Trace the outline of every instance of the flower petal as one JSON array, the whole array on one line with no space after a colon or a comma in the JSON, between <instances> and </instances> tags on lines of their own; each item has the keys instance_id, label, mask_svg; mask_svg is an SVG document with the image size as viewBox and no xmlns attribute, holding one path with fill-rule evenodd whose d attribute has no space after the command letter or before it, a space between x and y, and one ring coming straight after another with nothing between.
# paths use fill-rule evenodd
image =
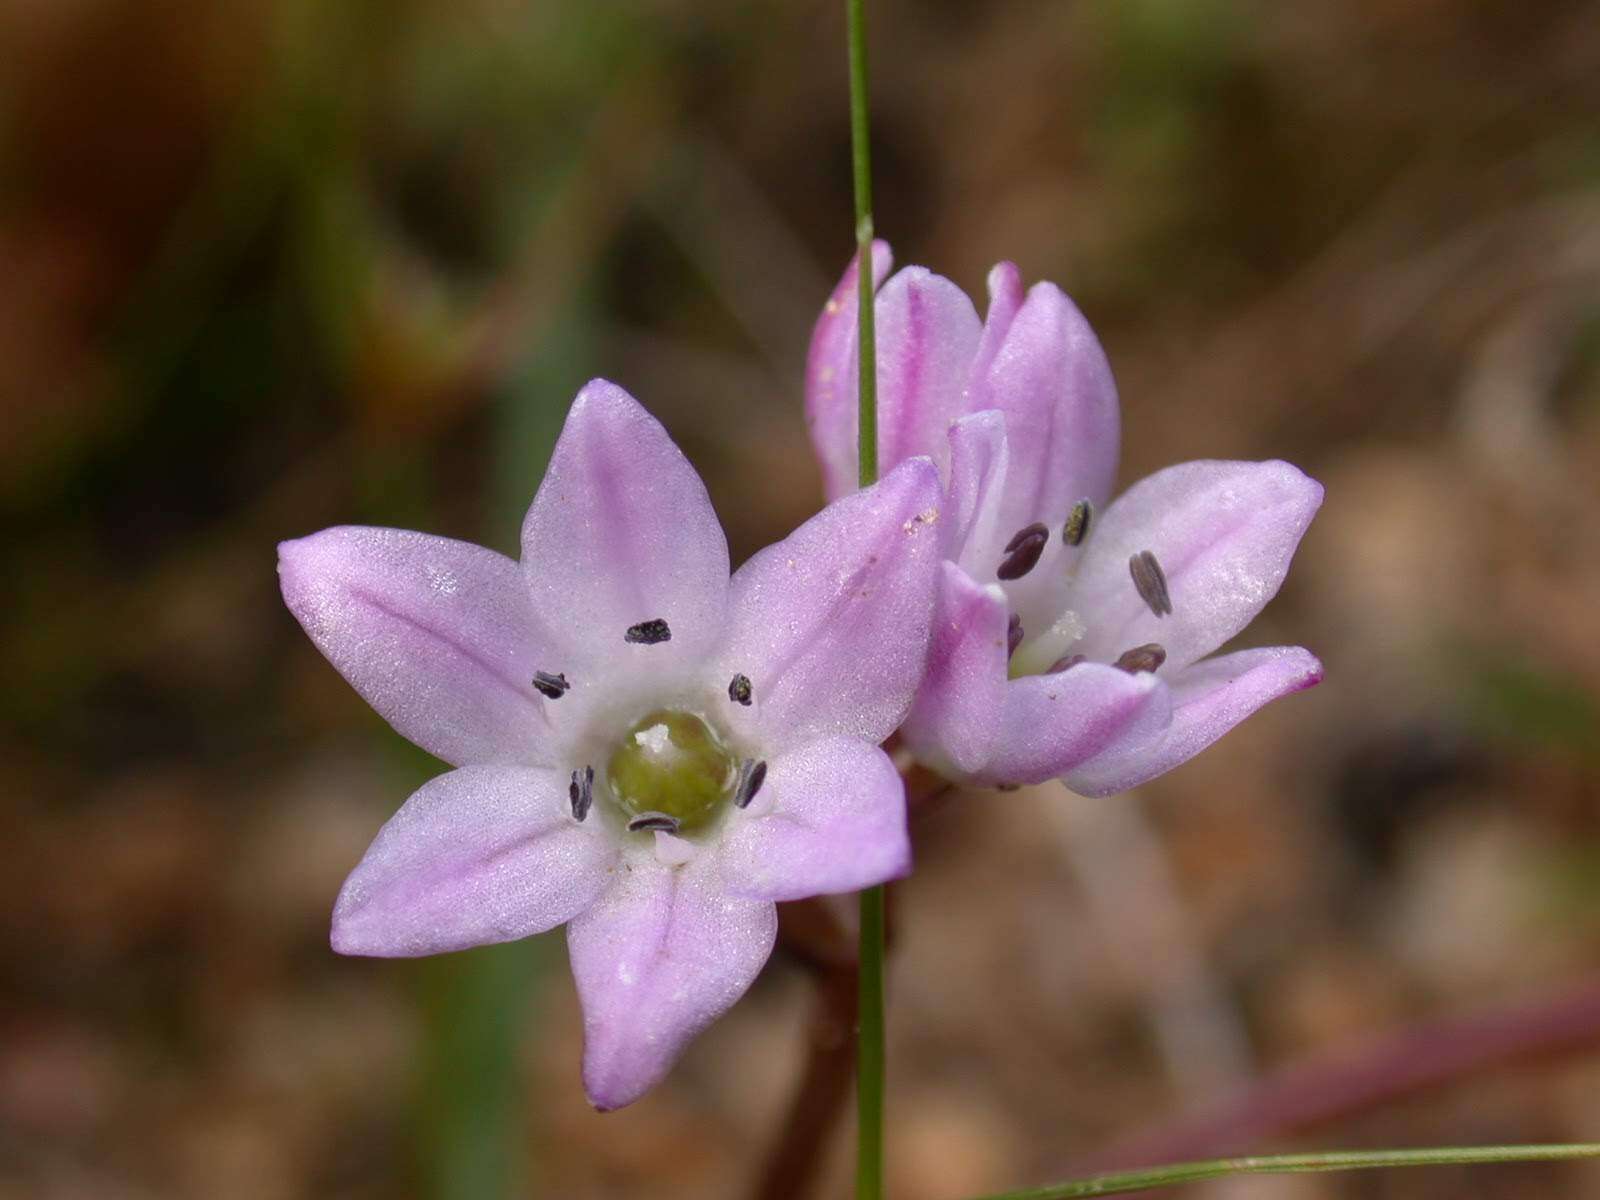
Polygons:
<instances>
[{"instance_id":1,"label":"flower petal","mask_svg":"<svg viewBox=\"0 0 1600 1200\"><path fill-rule=\"evenodd\" d=\"M538 612L579 661L655 671L669 663L694 661L708 652L723 626L729 565L726 541L702 481L659 423L620 387L595 379L582 390L572 406L543 481L522 527L523 567ZM633 645L624 640L629 627L654 620L666 621L671 641Z\"/></svg>"},{"instance_id":2,"label":"flower petal","mask_svg":"<svg viewBox=\"0 0 1600 1200\"><path fill-rule=\"evenodd\" d=\"M1004 536L998 536L998 522L1005 489L1009 456L1003 412L987 410L959 418L948 430L950 449L949 517L943 541L946 557L956 561L974 578L986 578L994 574L1003 544L1016 530L1007 530Z\"/></svg>"},{"instance_id":3,"label":"flower petal","mask_svg":"<svg viewBox=\"0 0 1600 1200\"><path fill-rule=\"evenodd\" d=\"M852 259L814 326L806 368L806 410L809 429L823 472L825 494L831 499L858 490L858 473L856 355L858 298L858 255ZM873 242L874 291L883 282L893 261L889 245L882 240Z\"/></svg>"},{"instance_id":4,"label":"flower petal","mask_svg":"<svg viewBox=\"0 0 1600 1200\"><path fill-rule=\"evenodd\" d=\"M1025 300L1020 271L1014 263L1003 261L992 267L987 279L989 302L977 351L973 363L971 377L975 380L984 379L1006 339L1012 323Z\"/></svg>"},{"instance_id":5,"label":"flower petal","mask_svg":"<svg viewBox=\"0 0 1600 1200\"><path fill-rule=\"evenodd\" d=\"M385 825L343 887L333 913L332 945L339 953L383 957L417 956L518 939L556 927L590 906L609 883L617 849L596 822L580 824L571 817L564 776L554 770L470 765L437 777L419 789Z\"/></svg>"},{"instance_id":6,"label":"flower petal","mask_svg":"<svg viewBox=\"0 0 1600 1200\"><path fill-rule=\"evenodd\" d=\"M1045 281L1035 285L1007 323L1015 285L1003 263L991 277L991 326L1005 325L1004 336L997 349L989 349L995 337L988 330L972 381L968 412L997 407L1006 413L1011 460L1003 518L1007 535L1038 520L1055 529L1077 501L1086 497L1099 507L1111 493L1119 450L1120 425L1115 385L1104 352L1083 314L1059 288Z\"/></svg>"},{"instance_id":7,"label":"flower petal","mask_svg":"<svg viewBox=\"0 0 1600 1200\"><path fill-rule=\"evenodd\" d=\"M1105 664L1086 662L1054 675L1030 676L1009 682L1001 730L994 753L978 775L980 781L995 784L1035 784L1060 776L1081 762L1126 739L1146 740L1156 735L1171 720L1169 689L1151 673L1131 674Z\"/></svg>"},{"instance_id":8,"label":"flower petal","mask_svg":"<svg viewBox=\"0 0 1600 1200\"><path fill-rule=\"evenodd\" d=\"M1171 725L1153 739L1130 738L1068 772L1063 780L1072 790L1088 796L1104 796L1131 789L1187 761L1271 700L1311 687L1322 679L1322 665L1312 654L1300 647L1277 647L1248 650L1208 659L1187 667L1168 682L1174 710Z\"/></svg>"},{"instance_id":9,"label":"flower petal","mask_svg":"<svg viewBox=\"0 0 1600 1200\"><path fill-rule=\"evenodd\" d=\"M770 954L776 935L776 910L773 903L726 894L711 855L702 855L683 867L663 866L651 854L632 857L600 900L568 925L569 955L584 1015L583 1079L591 1104L605 1112L631 1103L664 1077L689 1041L725 1011L745 992Z\"/></svg>"},{"instance_id":10,"label":"flower petal","mask_svg":"<svg viewBox=\"0 0 1600 1200\"><path fill-rule=\"evenodd\" d=\"M711 665L708 687L724 687L736 672L750 678L754 702L750 708L729 705L728 723L767 754L835 733L879 743L904 719L924 669L940 552L938 522L941 518L937 473L929 459L917 458L900 465L873 487L833 502L783 541L763 549L738 570L731 585L730 634L721 654Z\"/></svg>"},{"instance_id":11,"label":"flower petal","mask_svg":"<svg viewBox=\"0 0 1600 1200\"><path fill-rule=\"evenodd\" d=\"M1009 609L998 585L980 586L954 563L945 562L942 572L926 675L902 731L906 744L922 763L952 778L973 777L991 757L1006 705Z\"/></svg>"},{"instance_id":12,"label":"flower petal","mask_svg":"<svg viewBox=\"0 0 1600 1200\"><path fill-rule=\"evenodd\" d=\"M449 763L545 761L549 728L531 683L534 671L547 665L542 636L520 572L509 558L468 543L409 531L361 527L338 527L279 545L279 574L284 601L319 649L360 694L405 737Z\"/></svg>"},{"instance_id":13,"label":"flower petal","mask_svg":"<svg viewBox=\"0 0 1600 1200\"><path fill-rule=\"evenodd\" d=\"M879 461L885 469L916 455L930 455L942 468L949 462L948 426L963 412L967 380L982 326L967 294L952 282L921 267L907 267L892 277L879 293L876 301Z\"/></svg>"},{"instance_id":14,"label":"flower petal","mask_svg":"<svg viewBox=\"0 0 1600 1200\"><path fill-rule=\"evenodd\" d=\"M754 898L777 901L855 891L907 874L911 857L903 782L890 759L878 746L850 738L833 738L814 742L769 761L766 782L748 810L731 815L717 853L729 890Z\"/></svg>"},{"instance_id":15,"label":"flower petal","mask_svg":"<svg viewBox=\"0 0 1600 1200\"><path fill-rule=\"evenodd\" d=\"M1167 650L1164 678L1202 657L1242 630L1279 590L1295 549L1321 502L1323 487L1286 462L1197 461L1169 467L1139 482L1110 506L1094 528L1068 603L1088 627L1085 640L1074 649L1093 659L1111 661L1130 647L1157 642ZM1146 550L1153 552L1165 576L1173 612L1159 618L1140 596L1130 576L1129 557Z\"/></svg>"}]
</instances>

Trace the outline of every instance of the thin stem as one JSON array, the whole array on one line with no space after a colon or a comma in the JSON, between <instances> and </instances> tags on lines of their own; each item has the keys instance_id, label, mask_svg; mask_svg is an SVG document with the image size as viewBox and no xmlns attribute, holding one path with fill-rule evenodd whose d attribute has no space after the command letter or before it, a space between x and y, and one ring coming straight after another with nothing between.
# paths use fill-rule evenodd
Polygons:
<instances>
[{"instance_id":1,"label":"thin stem","mask_svg":"<svg viewBox=\"0 0 1600 1200\"><path fill-rule=\"evenodd\" d=\"M865 0L846 0L849 57L852 160L857 249L858 301L858 415L859 485L864 488L877 482L876 359L874 313L874 273L872 267L873 222L869 122L867 51L865 41Z\"/></svg>"},{"instance_id":2,"label":"thin stem","mask_svg":"<svg viewBox=\"0 0 1600 1200\"><path fill-rule=\"evenodd\" d=\"M1152 1128L1088 1156L1076 1166L1087 1173L1220 1154L1398 1101L1432 1087L1455 1086L1495 1068L1589 1050L1600 1043L1600 975L1593 975L1560 992L1510 1006L1438 1019L1394 1031L1364 1043L1342 1045L1246 1086L1232 1096L1213 1098L1203 1112Z\"/></svg>"},{"instance_id":3,"label":"thin stem","mask_svg":"<svg viewBox=\"0 0 1600 1200\"><path fill-rule=\"evenodd\" d=\"M857 1200L880 1200L884 1193L883 1136L884 1122L885 1060L884 954L885 943L885 888L880 885L860 893L860 944L857 1046L857 1107L858 1113Z\"/></svg>"},{"instance_id":4,"label":"thin stem","mask_svg":"<svg viewBox=\"0 0 1600 1200\"><path fill-rule=\"evenodd\" d=\"M868 80L864 0L845 0L849 65L852 155L857 248L858 304L858 399L859 485L864 488L878 481L873 246ZM885 897L882 885L860 893L860 906L857 1059L857 1200L880 1200L884 1192L883 1140L885 1075L885 1011L884 1007Z\"/></svg>"},{"instance_id":5,"label":"thin stem","mask_svg":"<svg viewBox=\"0 0 1600 1200\"><path fill-rule=\"evenodd\" d=\"M1600 1143L1580 1144L1514 1145L1336 1152L1223 1158L1113 1174L1036 1188L988 1195L977 1200L1065 1200L1123 1194L1149 1189L1243 1174L1294 1174L1358 1169L1548 1161L1600 1158Z\"/></svg>"}]
</instances>

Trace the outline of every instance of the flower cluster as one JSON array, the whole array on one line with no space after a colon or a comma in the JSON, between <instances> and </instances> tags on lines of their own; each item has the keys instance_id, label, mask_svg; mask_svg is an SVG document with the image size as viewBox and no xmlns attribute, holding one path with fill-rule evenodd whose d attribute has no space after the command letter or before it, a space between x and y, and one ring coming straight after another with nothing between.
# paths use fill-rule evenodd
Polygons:
<instances>
[{"instance_id":1,"label":"flower cluster","mask_svg":"<svg viewBox=\"0 0 1600 1200\"><path fill-rule=\"evenodd\" d=\"M1190 463L1154 475L1107 506L1118 448L1116 395L1099 345L1070 300L1046 283L1024 296L1014 266L994 270L987 322L952 283L912 267L879 291L882 482L856 491L854 269L818 320L808 370L806 403L832 503L730 576L727 544L700 479L657 422L617 386L595 380L577 396L522 530L521 563L475 545L408 531L342 526L279 546L286 604L330 662L400 733L454 767L417 791L380 832L336 902L331 942L343 954L410 957L517 939L564 924L585 1023L583 1084L601 1110L631 1103L663 1076L688 1042L745 992L772 950L778 901L858 890L902 875L911 867L903 782L881 745L897 728L914 755L955 780L1007 785L1055 778L1092 795L1126 788L1184 761L1269 699L1316 682L1321 668L1304 649L1278 648L1202 658L1243 627L1276 591L1321 490L1288 464ZM888 250L876 248L876 279L888 274Z\"/></svg>"},{"instance_id":2,"label":"flower cluster","mask_svg":"<svg viewBox=\"0 0 1600 1200\"><path fill-rule=\"evenodd\" d=\"M990 303L984 321L958 286L919 267L906 268L884 283L890 263L888 247L873 247L878 337L880 457L887 464L930 455L945 478L944 556L929 667L903 737L921 760L952 778L995 786L1059 779L1086 796L1124 791L1184 762L1268 701L1318 683L1322 665L1302 647L1274 647L1206 657L1242 630L1278 591L1296 547L1321 502L1322 487L1288 463L1197 461L1159 470L1108 504L1119 453L1119 414L1112 374L1096 338L1073 302L1049 282L1024 292L1016 266L1002 262L989 273ZM830 495L846 494L856 439L856 271L852 265L825 308L814 331L807 377L807 415Z\"/></svg>"}]
</instances>

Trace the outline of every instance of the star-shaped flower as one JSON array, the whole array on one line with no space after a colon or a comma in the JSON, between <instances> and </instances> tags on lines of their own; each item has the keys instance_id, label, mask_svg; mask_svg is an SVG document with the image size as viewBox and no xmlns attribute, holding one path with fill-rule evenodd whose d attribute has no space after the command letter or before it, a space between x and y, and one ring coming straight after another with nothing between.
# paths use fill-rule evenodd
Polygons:
<instances>
[{"instance_id":1,"label":"star-shaped flower","mask_svg":"<svg viewBox=\"0 0 1600 1200\"><path fill-rule=\"evenodd\" d=\"M902 781L879 744L905 718L925 663L938 562L938 475L927 459L908 460L874 487L832 505L729 577L728 548L702 482L659 424L620 388L595 380L576 399L522 531L522 564L475 545L410 531L340 526L279 547L284 600L332 665L404 736L456 767L417 791L381 831L345 885L334 910L332 945L345 954L411 957L520 938L564 924L585 1022L583 1077L591 1102L605 1110L632 1102L664 1075L689 1040L744 993L773 948L776 901L855 890L901 875L910 867Z\"/></svg>"},{"instance_id":2,"label":"star-shaped flower","mask_svg":"<svg viewBox=\"0 0 1600 1200\"><path fill-rule=\"evenodd\" d=\"M1003 262L990 273L986 321L956 285L919 267L905 268L886 283L890 253L882 242L874 247L879 375L879 455L886 465L922 454L936 459L946 481L945 553L928 674L903 733L918 758L950 777L985 784L1029 784L1058 777L1080 794L1105 795L1130 788L1184 762L1264 704L1320 681L1321 664L1301 647L1274 647L1206 657L1244 628L1276 593L1322 496L1321 486L1287 463L1199 461L1173 466L1144 479L1108 505L1120 446L1117 396L1107 360L1082 314L1055 285L1040 282L1025 294L1016 266ZM807 414L830 496L848 494L856 444L856 269L852 264L817 322L807 368Z\"/></svg>"}]
</instances>

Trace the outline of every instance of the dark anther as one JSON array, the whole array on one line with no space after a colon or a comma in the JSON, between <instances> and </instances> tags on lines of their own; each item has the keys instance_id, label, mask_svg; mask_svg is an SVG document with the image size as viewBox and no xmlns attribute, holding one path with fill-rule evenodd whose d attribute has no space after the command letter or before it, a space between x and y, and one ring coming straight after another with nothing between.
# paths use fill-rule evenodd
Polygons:
<instances>
[{"instance_id":1,"label":"dark anther","mask_svg":"<svg viewBox=\"0 0 1600 1200\"><path fill-rule=\"evenodd\" d=\"M1024 631L1019 614L1012 612L1009 618L1007 635L1008 659L1016 650L1024 638Z\"/></svg>"},{"instance_id":2,"label":"dark anther","mask_svg":"<svg viewBox=\"0 0 1600 1200\"><path fill-rule=\"evenodd\" d=\"M1068 515L1064 526L1062 537L1065 544L1069 546L1078 546L1083 542L1089 531L1093 513L1092 503L1086 498L1076 503Z\"/></svg>"},{"instance_id":3,"label":"dark anther","mask_svg":"<svg viewBox=\"0 0 1600 1200\"><path fill-rule=\"evenodd\" d=\"M550 673L542 671L536 671L532 683L536 690L550 700L560 699L569 689L570 685L563 673Z\"/></svg>"},{"instance_id":4,"label":"dark anther","mask_svg":"<svg viewBox=\"0 0 1600 1200\"><path fill-rule=\"evenodd\" d=\"M1165 648L1158 644L1150 643L1127 650L1119 657L1113 665L1129 673L1155 672L1167 658Z\"/></svg>"},{"instance_id":5,"label":"dark anther","mask_svg":"<svg viewBox=\"0 0 1600 1200\"><path fill-rule=\"evenodd\" d=\"M1158 561L1150 550L1142 550L1129 559L1129 568L1136 590L1154 614L1158 617L1171 614L1173 610L1166 579Z\"/></svg>"},{"instance_id":6,"label":"dark anther","mask_svg":"<svg viewBox=\"0 0 1600 1200\"><path fill-rule=\"evenodd\" d=\"M1060 658L1047 669L1046 674L1059 674L1086 661L1086 656L1082 654L1072 654Z\"/></svg>"},{"instance_id":7,"label":"dark anther","mask_svg":"<svg viewBox=\"0 0 1600 1200\"><path fill-rule=\"evenodd\" d=\"M574 770L571 774L571 780L569 786L569 796L572 814L577 821L582 822L586 817L592 804L593 796L593 784L595 772L592 766L587 766L580 771Z\"/></svg>"},{"instance_id":8,"label":"dark anther","mask_svg":"<svg viewBox=\"0 0 1600 1200\"><path fill-rule=\"evenodd\" d=\"M734 797L735 806L741 810L747 807L763 785L767 772L767 765L765 761L745 759L741 764Z\"/></svg>"},{"instance_id":9,"label":"dark anther","mask_svg":"<svg viewBox=\"0 0 1600 1200\"><path fill-rule=\"evenodd\" d=\"M625 643L651 645L671 640L671 633L668 624L664 619L657 618L641 622L631 626L625 632Z\"/></svg>"},{"instance_id":10,"label":"dark anther","mask_svg":"<svg viewBox=\"0 0 1600 1200\"><path fill-rule=\"evenodd\" d=\"M740 673L734 675L728 687L729 699L743 706L750 706L752 702L752 685L748 676Z\"/></svg>"},{"instance_id":11,"label":"dark anther","mask_svg":"<svg viewBox=\"0 0 1600 1200\"><path fill-rule=\"evenodd\" d=\"M680 827L678 819L667 814L656 812L646 812L635 817L629 821L627 828L629 832L658 831L676 834Z\"/></svg>"},{"instance_id":12,"label":"dark anther","mask_svg":"<svg viewBox=\"0 0 1600 1200\"><path fill-rule=\"evenodd\" d=\"M1018 579L1028 574L1038 562L1048 538L1048 529L1043 523L1035 522L1016 533L1004 548L1005 556L997 571L997 578L1008 581Z\"/></svg>"}]
</instances>

